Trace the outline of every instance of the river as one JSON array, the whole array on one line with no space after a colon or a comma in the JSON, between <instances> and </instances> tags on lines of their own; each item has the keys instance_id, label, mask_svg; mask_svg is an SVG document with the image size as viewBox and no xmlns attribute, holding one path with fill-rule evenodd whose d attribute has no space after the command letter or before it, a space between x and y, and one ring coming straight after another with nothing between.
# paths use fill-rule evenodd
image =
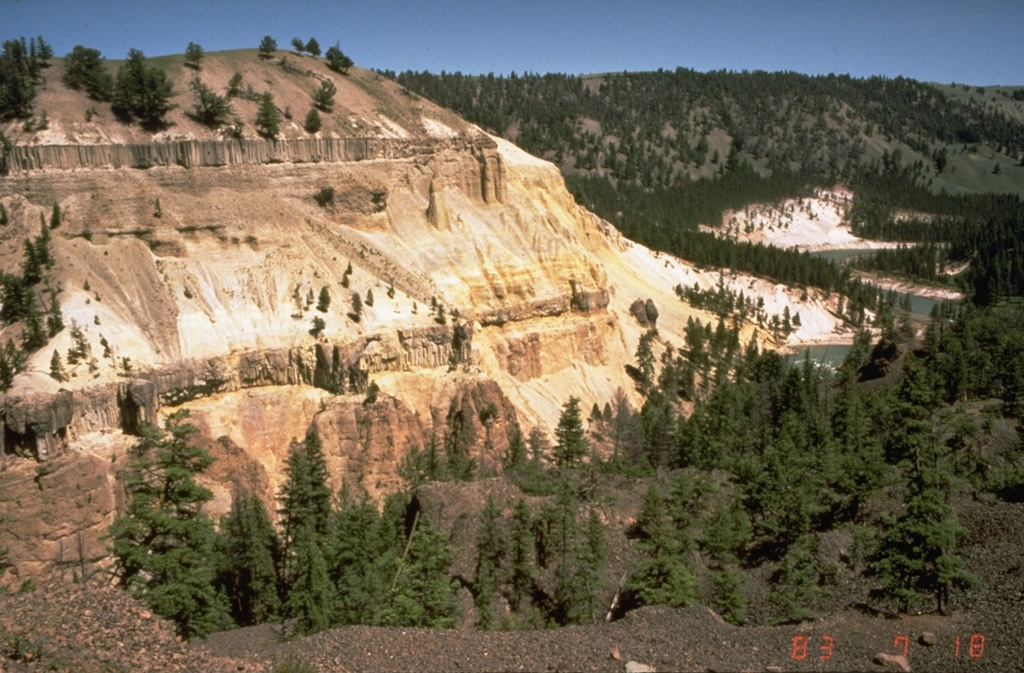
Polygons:
<instances>
[{"instance_id":1,"label":"river","mask_svg":"<svg viewBox=\"0 0 1024 673\"><path fill-rule=\"evenodd\" d=\"M836 367L841 363L851 348L850 344L816 344L808 346L800 347L793 353L786 356L786 362L791 363L798 363L803 361L805 354L809 353L811 359L821 364ZM944 299L896 290L898 308L909 296L911 315L920 320L927 320L930 316L934 306L941 303ZM846 260L859 255L869 254L875 250L868 248L849 248L814 251L810 254L842 264Z\"/></svg>"}]
</instances>

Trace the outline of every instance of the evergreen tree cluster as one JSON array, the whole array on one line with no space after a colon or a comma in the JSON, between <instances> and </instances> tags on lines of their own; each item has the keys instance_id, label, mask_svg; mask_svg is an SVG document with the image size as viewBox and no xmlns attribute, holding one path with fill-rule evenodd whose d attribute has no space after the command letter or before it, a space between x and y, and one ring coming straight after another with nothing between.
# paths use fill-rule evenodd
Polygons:
<instances>
[{"instance_id":1,"label":"evergreen tree cluster","mask_svg":"<svg viewBox=\"0 0 1024 673\"><path fill-rule=\"evenodd\" d=\"M702 599L736 624L744 620L743 570L769 562L774 566L769 602L779 622L809 617L833 580L814 561L819 534L838 527L853 527L861 538L878 540L861 564L847 569L875 579L874 598L888 608L905 611L930 606L941 612L949 611L954 591L970 589L976 580L955 550L967 531L956 521L951 504L956 493L966 487L995 492L1012 499L1024 498L1024 467L1019 450L989 456L978 449L983 429L955 405L976 399L1001 399L1003 413L1015 418L1024 402L1024 314L1016 300L993 307L941 305L934 312L921 350L907 354L903 372L891 385L868 392L858 383L872 347L865 331L835 373L810 361L787 367L779 355L750 345L740 350L733 330L690 324L684 348L665 347L659 366L651 347L653 330L641 339L633 372L645 404L636 413L623 404L591 412L592 427L612 448L610 456L597 468L636 475L658 475L660 467L674 470L666 497L663 477L655 476L631 533L642 555L629 579L625 606L655 602L682 606ZM710 569L711 590L703 598L695 586L692 550L699 549ZM866 504L894 496L903 503L898 517L865 517ZM692 401L692 413L682 414L680 400Z\"/></svg>"},{"instance_id":2,"label":"evergreen tree cluster","mask_svg":"<svg viewBox=\"0 0 1024 673\"><path fill-rule=\"evenodd\" d=\"M9 338L0 352L0 391L6 391L12 386L14 376L22 369L29 354L39 349L65 327L56 289L48 288L50 298L48 306L44 312L43 301L40 297L40 285L49 285L43 282L55 263L50 247L52 222L59 221L59 206L55 205L50 227L41 214L40 233L33 239L25 238L23 259L20 274L0 272L0 320L5 326L21 322L21 346L19 350Z\"/></svg>"},{"instance_id":3,"label":"evergreen tree cluster","mask_svg":"<svg viewBox=\"0 0 1024 673\"><path fill-rule=\"evenodd\" d=\"M403 492L388 498L381 513L367 499L357 500L343 489L336 505L328 486L324 453L317 432L312 428L303 442L293 445L286 467L287 479L281 492L280 529L274 527L262 501L239 489L229 513L223 516L217 528L201 508L213 495L195 480L212 462L208 452L192 443L195 427L187 424L187 412L179 412L168 418L165 433L146 426L135 449L127 483L129 506L110 528L111 550L117 561L116 575L120 584L147 602L159 614L175 622L182 637L203 636L217 629L287 620L293 634L306 634L345 624L451 627L459 611L454 586L448 574L453 552L443 534L423 515L410 516L410 495Z\"/></svg>"},{"instance_id":4,"label":"evergreen tree cluster","mask_svg":"<svg viewBox=\"0 0 1024 673\"><path fill-rule=\"evenodd\" d=\"M33 113L37 88L42 82L42 74L44 69L49 67L53 52L52 47L39 36L26 41L24 37L4 41L0 53L0 122L12 119L28 119Z\"/></svg>"},{"instance_id":5,"label":"evergreen tree cluster","mask_svg":"<svg viewBox=\"0 0 1024 673\"><path fill-rule=\"evenodd\" d=\"M722 71L701 73L679 67L674 71L609 74L596 76L540 75L474 76L457 73L386 73L411 90L453 110L495 133L506 136L530 152L553 160L570 171L599 175L649 188L675 186L710 163L727 167L729 156L742 155L768 173L780 170L808 171L819 176L853 176L863 167L882 160L865 140L880 135L928 156L946 144L987 142L1013 156L1024 148L1024 125L1006 114L973 100L967 102L949 97L940 88L904 78L873 77L864 79L832 75L811 77L795 73L737 72ZM729 144L719 151L708 140L716 129L726 132ZM890 156L871 170L898 163ZM931 166L912 166L919 176Z\"/></svg>"},{"instance_id":6,"label":"evergreen tree cluster","mask_svg":"<svg viewBox=\"0 0 1024 673\"><path fill-rule=\"evenodd\" d=\"M164 71L148 64L145 55L138 49L129 49L127 60L119 68L114 81L111 100L112 110L117 117L126 121L137 121L143 125L152 128L161 127L165 122L164 116L176 106L170 102L175 92L171 82Z\"/></svg>"}]
</instances>

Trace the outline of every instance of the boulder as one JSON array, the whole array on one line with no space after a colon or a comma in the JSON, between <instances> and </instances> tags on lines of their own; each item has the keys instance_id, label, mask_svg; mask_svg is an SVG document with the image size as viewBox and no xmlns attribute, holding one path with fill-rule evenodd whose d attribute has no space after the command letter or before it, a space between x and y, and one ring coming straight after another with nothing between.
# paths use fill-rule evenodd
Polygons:
<instances>
[{"instance_id":1,"label":"boulder","mask_svg":"<svg viewBox=\"0 0 1024 673\"><path fill-rule=\"evenodd\" d=\"M910 673L912 670L905 656L901 655L892 655L885 653L877 653L874 658L874 662L879 665L884 669L890 671L896 671L904 673Z\"/></svg>"},{"instance_id":2,"label":"boulder","mask_svg":"<svg viewBox=\"0 0 1024 673\"><path fill-rule=\"evenodd\" d=\"M625 666L624 669L626 673L656 673L656 669L652 666L634 661L628 661Z\"/></svg>"},{"instance_id":3,"label":"boulder","mask_svg":"<svg viewBox=\"0 0 1024 673\"><path fill-rule=\"evenodd\" d=\"M630 312L641 326L647 326L649 323L645 302L640 299L636 299L630 306Z\"/></svg>"}]
</instances>

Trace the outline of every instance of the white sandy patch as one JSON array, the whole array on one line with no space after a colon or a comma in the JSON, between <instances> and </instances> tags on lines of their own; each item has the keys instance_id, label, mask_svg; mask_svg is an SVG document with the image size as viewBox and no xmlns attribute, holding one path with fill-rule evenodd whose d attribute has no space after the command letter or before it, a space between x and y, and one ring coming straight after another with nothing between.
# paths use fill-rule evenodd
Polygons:
<instances>
[{"instance_id":1,"label":"white sandy patch","mask_svg":"<svg viewBox=\"0 0 1024 673\"><path fill-rule=\"evenodd\" d=\"M734 240L775 245L777 247L811 251L854 248L880 248L893 247L898 244L864 239L851 234L846 212L852 203L853 194L848 191L837 189L833 190L818 190L815 197L800 199L789 199L777 204L753 204L741 210L725 212L719 228L702 227L702 229Z\"/></svg>"},{"instance_id":2,"label":"white sandy patch","mask_svg":"<svg viewBox=\"0 0 1024 673\"><path fill-rule=\"evenodd\" d=\"M553 168L553 164L549 162L531 155L505 139L495 136L489 136L498 143L498 150L503 160L516 165L527 165L549 169Z\"/></svg>"},{"instance_id":3,"label":"white sandy patch","mask_svg":"<svg viewBox=\"0 0 1024 673\"><path fill-rule=\"evenodd\" d=\"M384 116L380 116L379 121L375 124L384 136L399 139L404 139L410 136L407 130L392 120Z\"/></svg>"},{"instance_id":4,"label":"white sandy patch","mask_svg":"<svg viewBox=\"0 0 1024 673\"><path fill-rule=\"evenodd\" d=\"M429 135L436 138L453 138L458 136L457 132L450 127L436 120L426 117L422 117L422 124Z\"/></svg>"}]
</instances>

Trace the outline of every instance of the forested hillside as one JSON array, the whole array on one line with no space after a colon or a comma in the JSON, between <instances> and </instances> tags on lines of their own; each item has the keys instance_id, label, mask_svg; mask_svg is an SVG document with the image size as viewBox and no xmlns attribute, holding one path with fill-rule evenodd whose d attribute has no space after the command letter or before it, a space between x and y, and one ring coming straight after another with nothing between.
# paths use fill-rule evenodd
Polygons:
<instances>
[{"instance_id":1,"label":"forested hillside","mask_svg":"<svg viewBox=\"0 0 1024 673\"><path fill-rule=\"evenodd\" d=\"M908 254L882 253L882 261L859 260L861 267L906 274L930 282L950 281L935 269L998 258L998 263L974 265L959 281L984 302L1016 292L1021 282L1020 260L1008 254L1022 233L1020 195L1024 193L1024 88L986 89L955 84L938 86L903 78L828 76L757 72L698 72L680 68L673 71L582 76L525 74L505 77L405 72L394 77L409 90L455 110L472 121L559 165L576 199L616 225L628 237L702 265L729 267L788 284L840 291L860 307L874 308L877 302L832 264L787 250L771 250L762 245L732 244L696 231L699 224L717 225L725 210L810 195L814 188L845 184L855 191L852 215L855 234L869 238L935 243L937 247ZM908 211L920 214L916 218L896 217Z\"/></svg>"},{"instance_id":2,"label":"forested hillside","mask_svg":"<svg viewBox=\"0 0 1024 673\"><path fill-rule=\"evenodd\" d=\"M988 168L1019 158L1024 147L1024 125L1020 116L1024 95L1017 90L992 90L935 86L903 78L828 76L811 77L795 73L725 72L700 73L678 67L675 71L580 76L532 74L504 77L404 72L396 79L411 90L458 112L486 129L509 138L532 153L554 160L568 172L603 177L648 188L681 186L697 178L721 174L748 160L762 176L799 171L819 180L851 180L862 173L898 168L908 170L923 184L950 182L950 155L974 150L992 158ZM974 95L953 97L949 91L965 89Z\"/></svg>"}]
</instances>

